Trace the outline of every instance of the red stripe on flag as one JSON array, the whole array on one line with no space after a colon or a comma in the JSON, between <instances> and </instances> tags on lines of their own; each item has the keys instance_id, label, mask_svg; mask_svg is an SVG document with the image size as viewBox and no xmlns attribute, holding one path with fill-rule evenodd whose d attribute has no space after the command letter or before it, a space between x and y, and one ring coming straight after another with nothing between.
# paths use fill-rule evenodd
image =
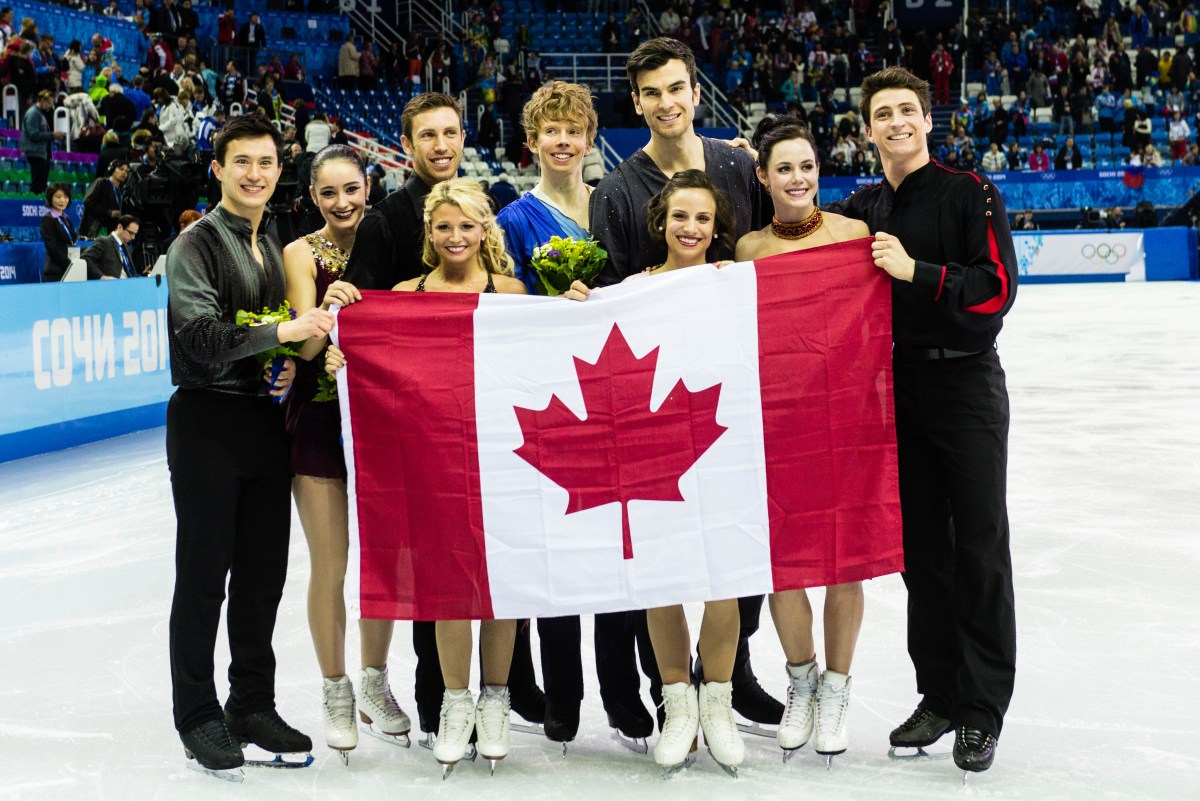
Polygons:
<instances>
[{"instance_id":1,"label":"red stripe on flag","mask_svg":"<svg viewBox=\"0 0 1200 801\"><path fill-rule=\"evenodd\" d=\"M451 293L401 293L364 291L362 300L339 313L340 346L347 356L348 399L355 452L355 479L360 551L360 601L364 619L489 619L492 615L483 529L475 407L473 319L479 296ZM404 308L404 322L397 322L399 306Z\"/></svg>"},{"instance_id":2,"label":"red stripe on flag","mask_svg":"<svg viewBox=\"0 0 1200 801\"><path fill-rule=\"evenodd\" d=\"M869 238L757 260L759 360L774 589L779 590L844 583L903 570L891 364L891 281L874 266Z\"/></svg>"}]
</instances>

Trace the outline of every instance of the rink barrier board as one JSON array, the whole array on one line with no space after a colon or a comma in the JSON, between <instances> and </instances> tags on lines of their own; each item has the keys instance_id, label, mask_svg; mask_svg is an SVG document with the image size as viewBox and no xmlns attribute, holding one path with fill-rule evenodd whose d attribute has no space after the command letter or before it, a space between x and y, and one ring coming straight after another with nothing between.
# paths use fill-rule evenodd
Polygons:
<instances>
[{"instance_id":1,"label":"rink barrier board","mask_svg":"<svg viewBox=\"0 0 1200 801\"><path fill-rule=\"evenodd\" d=\"M167 335L167 294L165 281L154 277L111 281L18 285L0 289L6 312L0 327L0 349L7 358L0 363L0 396L6 400L0 416L0 462L164 425L166 404L172 392Z\"/></svg>"},{"instance_id":2,"label":"rink barrier board","mask_svg":"<svg viewBox=\"0 0 1200 801\"><path fill-rule=\"evenodd\" d=\"M7 402L0 416L0 463L164 425L166 403L172 391L166 337L166 282L158 277L115 281L10 285L0 289L7 314L0 323L0 349L7 357L0 368L0 392ZM1197 278L1197 231L1186 227L1122 231L1140 236L1144 253L1144 280L1193 280ZM1040 273L1027 267L1019 271L1021 283L1123 282L1143 278L1101 266L1089 274ZM1107 242L1108 231L1036 233L1040 236L1073 237L1080 247ZM1035 233L1017 232L1016 242ZM96 379L98 369L105 375Z\"/></svg>"}]
</instances>

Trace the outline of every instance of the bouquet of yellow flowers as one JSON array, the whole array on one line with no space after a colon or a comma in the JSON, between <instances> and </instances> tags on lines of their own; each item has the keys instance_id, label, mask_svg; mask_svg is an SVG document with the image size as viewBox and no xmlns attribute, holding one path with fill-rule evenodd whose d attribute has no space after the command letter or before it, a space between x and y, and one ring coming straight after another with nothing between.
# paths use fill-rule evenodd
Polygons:
<instances>
[{"instance_id":1,"label":"bouquet of yellow flowers","mask_svg":"<svg viewBox=\"0 0 1200 801\"><path fill-rule=\"evenodd\" d=\"M570 237L553 236L549 242L534 248L530 264L537 274L548 295L557 296L567 291L575 280L579 280L590 287L607 261L608 254L594 239L580 240Z\"/></svg>"},{"instance_id":2,"label":"bouquet of yellow flowers","mask_svg":"<svg viewBox=\"0 0 1200 801\"><path fill-rule=\"evenodd\" d=\"M296 318L296 311L286 299L281 306L274 310L264 307L261 312L253 312L242 310L237 311L235 319L237 325L252 327L266 324L287 322ZM272 369L270 385L273 389L277 380L284 367L286 357L297 357L299 343L287 343L257 353L256 357L262 366L270 364ZM277 404L281 402L287 393L282 396L274 396L273 400Z\"/></svg>"}]
</instances>

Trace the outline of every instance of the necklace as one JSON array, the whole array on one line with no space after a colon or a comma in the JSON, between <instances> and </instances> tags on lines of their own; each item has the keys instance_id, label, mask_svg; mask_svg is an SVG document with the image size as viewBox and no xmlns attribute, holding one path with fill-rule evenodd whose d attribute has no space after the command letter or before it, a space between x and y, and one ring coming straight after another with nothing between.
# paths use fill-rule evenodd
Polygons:
<instances>
[{"instance_id":1,"label":"necklace","mask_svg":"<svg viewBox=\"0 0 1200 801\"><path fill-rule=\"evenodd\" d=\"M771 229L774 235L784 240L798 240L811 235L821 227L823 222L823 217L819 208L815 208L813 213L803 221L792 223L784 223L773 217L771 224Z\"/></svg>"}]
</instances>

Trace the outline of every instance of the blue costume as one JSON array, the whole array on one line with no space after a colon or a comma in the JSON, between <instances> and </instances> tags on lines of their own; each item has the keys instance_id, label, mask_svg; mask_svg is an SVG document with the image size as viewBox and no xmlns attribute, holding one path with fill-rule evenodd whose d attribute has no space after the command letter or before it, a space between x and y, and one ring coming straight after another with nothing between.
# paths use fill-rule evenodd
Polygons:
<instances>
[{"instance_id":1,"label":"blue costume","mask_svg":"<svg viewBox=\"0 0 1200 801\"><path fill-rule=\"evenodd\" d=\"M534 293L538 278L530 263L534 249L550 240L552 236L571 237L581 240L589 239L589 233L576 222L543 198L536 196L532 190L502 209L497 216L497 223L504 230L506 249L515 262L515 277L525 284L530 294Z\"/></svg>"}]
</instances>

